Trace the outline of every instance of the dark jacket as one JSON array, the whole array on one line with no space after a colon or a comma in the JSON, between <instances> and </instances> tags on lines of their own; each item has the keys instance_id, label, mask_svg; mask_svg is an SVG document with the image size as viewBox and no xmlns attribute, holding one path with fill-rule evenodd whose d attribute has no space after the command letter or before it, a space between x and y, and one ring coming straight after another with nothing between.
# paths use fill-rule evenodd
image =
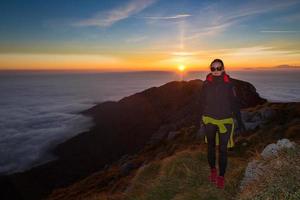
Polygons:
<instances>
[{"instance_id":1,"label":"dark jacket","mask_svg":"<svg viewBox=\"0 0 300 200\"><path fill-rule=\"evenodd\" d=\"M201 116L204 115L218 119L222 119L231 117L236 118L239 126L242 123L240 109L240 100L236 94L236 90L234 85L229 75L223 72L221 76L213 76L210 72L206 77L206 79L203 84L201 92L201 112L202 110Z\"/></svg>"}]
</instances>

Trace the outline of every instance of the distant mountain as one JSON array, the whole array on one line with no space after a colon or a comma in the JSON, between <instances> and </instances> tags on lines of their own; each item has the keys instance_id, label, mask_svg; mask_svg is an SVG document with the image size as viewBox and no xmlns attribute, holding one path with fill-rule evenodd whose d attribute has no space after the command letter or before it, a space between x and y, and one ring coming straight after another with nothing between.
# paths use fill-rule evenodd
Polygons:
<instances>
[{"instance_id":1,"label":"distant mountain","mask_svg":"<svg viewBox=\"0 0 300 200\"><path fill-rule=\"evenodd\" d=\"M267 69L300 69L300 66L293 66L285 64L282 65L281 65L270 67L248 67L242 68L245 70L252 70Z\"/></svg>"},{"instance_id":2,"label":"distant mountain","mask_svg":"<svg viewBox=\"0 0 300 200\"><path fill-rule=\"evenodd\" d=\"M293 68L300 69L300 66L296 66L286 65L277 65L279 66L275 66L275 68Z\"/></svg>"}]
</instances>

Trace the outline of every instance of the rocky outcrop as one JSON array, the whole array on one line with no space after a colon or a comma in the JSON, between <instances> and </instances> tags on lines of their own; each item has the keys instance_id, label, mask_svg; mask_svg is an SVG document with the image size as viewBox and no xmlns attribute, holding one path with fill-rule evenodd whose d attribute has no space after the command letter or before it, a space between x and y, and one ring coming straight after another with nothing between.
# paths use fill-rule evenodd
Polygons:
<instances>
[{"instance_id":1,"label":"rocky outcrop","mask_svg":"<svg viewBox=\"0 0 300 200\"><path fill-rule=\"evenodd\" d=\"M248 165L245 172L245 176L242 180L240 190L235 199L245 200L252 199L299 199L300 177L300 173L299 169L300 163L300 153L299 140L291 142L285 138L284 139L278 140L277 143L273 143L266 146L262 153L262 157L251 162Z\"/></svg>"},{"instance_id":2,"label":"rocky outcrop","mask_svg":"<svg viewBox=\"0 0 300 200\"><path fill-rule=\"evenodd\" d=\"M269 121L272 117L276 115L276 111L273 109L269 107L262 107L254 112L250 112L244 111L241 112L242 118L244 122L245 126L247 130L254 130L262 126L265 122Z\"/></svg>"},{"instance_id":3,"label":"rocky outcrop","mask_svg":"<svg viewBox=\"0 0 300 200\"><path fill-rule=\"evenodd\" d=\"M279 151L285 148L293 148L295 147L295 143L285 138L278 140L276 144L274 143L267 145L264 149L261 154L262 158L267 159L277 155Z\"/></svg>"},{"instance_id":4,"label":"rocky outcrop","mask_svg":"<svg viewBox=\"0 0 300 200\"><path fill-rule=\"evenodd\" d=\"M76 181L104 168L108 164L116 161L124 155L129 155L142 150L145 145L150 144L155 144L164 139L169 137L169 139L176 137L176 131L182 127L187 127L193 125L199 128L200 98L201 89L203 81L197 79L189 81L173 81L165 84L159 87L153 87L126 97L116 102L112 101L103 102L81 113L90 116L94 119L95 126L90 131L82 133L59 145L55 148L54 153L58 156L57 160L33 168L25 172L15 174L2 178L0 185L11 185L10 189L16 194L27 199L39 199L47 195L55 188L65 187ZM234 79L232 79L237 89L237 94L240 98L242 103L242 108L246 108L265 103L266 99L260 98L254 87L250 83ZM127 163L122 166L122 174L126 174L132 169L138 167L141 163Z\"/></svg>"},{"instance_id":5,"label":"rocky outcrop","mask_svg":"<svg viewBox=\"0 0 300 200\"><path fill-rule=\"evenodd\" d=\"M267 170L268 170L262 161L257 159L255 159L248 163L248 164L245 170L245 174L243 179L242 180L240 185L240 189L242 189L247 185L255 180L259 180L259 176L263 176L266 169ZM288 148L295 148L295 143L290 141L289 139L284 138L279 140L278 139L277 143L272 143L266 146L261 153L261 159L273 159L271 158L277 156L279 152L283 149Z\"/></svg>"}]
</instances>

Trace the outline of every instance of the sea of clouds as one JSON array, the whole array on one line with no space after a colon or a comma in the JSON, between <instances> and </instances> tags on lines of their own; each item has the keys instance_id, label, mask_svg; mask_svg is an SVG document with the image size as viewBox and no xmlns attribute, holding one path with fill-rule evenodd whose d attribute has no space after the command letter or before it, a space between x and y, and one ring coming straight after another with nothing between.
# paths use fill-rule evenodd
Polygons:
<instances>
[{"instance_id":1,"label":"sea of clouds","mask_svg":"<svg viewBox=\"0 0 300 200\"><path fill-rule=\"evenodd\" d=\"M150 73L97 73L61 73L55 74L49 73L0 73L0 174L7 174L15 172L23 171L29 168L51 160L56 158L51 154L51 150L58 144L84 131L88 130L93 125L91 118L79 114L79 112L89 108L97 103L108 100L118 100L125 96L138 92L151 86L158 86L173 78L167 73L154 73L152 77Z\"/></svg>"},{"instance_id":2,"label":"sea of clouds","mask_svg":"<svg viewBox=\"0 0 300 200\"><path fill-rule=\"evenodd\" d=\"M92 104L76 103L67 103L55 98L50 101L41 101L37 98L34 99L26 98L26 101L18 102L18 104L6 103L8 104L1 104L0 117L0 168L0 173L9 173L23 170L35 165L48 161L54 158L49 152L55 145L81 132L88 130L92 125L92 121L90 118L77 114L77 112L92 106Z\"/></svg>"}]
</instances>

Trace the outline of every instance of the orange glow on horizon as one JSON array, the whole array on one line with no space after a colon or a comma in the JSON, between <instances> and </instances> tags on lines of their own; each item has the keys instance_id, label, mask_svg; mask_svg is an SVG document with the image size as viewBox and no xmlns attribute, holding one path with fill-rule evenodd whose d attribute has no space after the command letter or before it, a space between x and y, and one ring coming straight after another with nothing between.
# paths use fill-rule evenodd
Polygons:
<instances>
[{"instance_id":1,"label":"orange glow on horizon","mask_svg":"<svg viewBox=\"0 0 300 200\"><path fill-rule=\"evenodd\" d=\"M260 55L250 56L245 56L238 54L212 54L208 53L200 55L195 55L191 53L180 54L154 53L148 53L132 54L128 53L111 55L83 54L0 54L0 70L85 70L108 71L120 71L159 70L176 71L174 70L187 71L186 66L190 66L188 70L194 71L199 70L209 70L209 63L215 58L219 58L223 59L225 66L225 70L242 70L245 68L262 67L266 68L281 65L285 65L300 66L297 55L278 56L274 55L264 56ZM178 64L179 63L186 63L184 64Z\"/></svg>"}]
</instances>

